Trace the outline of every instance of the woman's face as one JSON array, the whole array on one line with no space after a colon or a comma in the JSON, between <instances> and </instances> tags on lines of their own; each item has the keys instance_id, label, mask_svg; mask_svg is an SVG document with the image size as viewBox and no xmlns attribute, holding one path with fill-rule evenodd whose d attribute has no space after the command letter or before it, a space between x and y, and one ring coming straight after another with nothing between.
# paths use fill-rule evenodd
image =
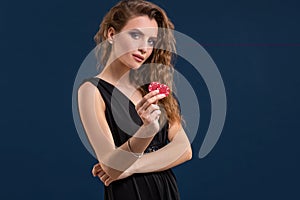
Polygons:
<instances>
[{"instance_id":1,"label":"woman's face","mask_svg":"<svg viewBox=\"0 0 300 200\"><path fill-rule=\"evenodd\" d=\"M158 28L157 22L153 19L151 19L147 16L139 16L137 17L131 18L119 33L113 36L113 45L112 52L115 58L127 67L132 69L136 69L140 67L147 59L151 54L156 41L157 40Z\"/></svg>"}]
</instances>

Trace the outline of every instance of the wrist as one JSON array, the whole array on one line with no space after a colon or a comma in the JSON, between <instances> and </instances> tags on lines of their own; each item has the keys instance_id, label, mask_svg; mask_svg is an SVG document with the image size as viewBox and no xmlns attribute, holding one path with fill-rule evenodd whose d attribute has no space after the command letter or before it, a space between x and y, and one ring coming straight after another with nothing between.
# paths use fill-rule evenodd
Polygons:
<instances>
[{"instance_id":1,"label":"wrist","mask_svg":"<svg viewBox=\"0 0 300 200\"><path fill-rule=\"evenodd\" d=\"M130 139L127 140L127 145L130 152L134 157L138 158L138 159L142 157L144 153L143 152L139 153L137 153L133 151L130 143Z\"/></svg>"},{"instance_id":2,"label":"wrist","mask_svg":"<svg viewBox=\"0 0 300 200\"><path fill-rule=\"evenodd\" d=\"M157 133L159 129L160 128L156 125L152 123L149 124L143 124L140 128L138 132L137 131L135 135L134 136L134 137L139 138L150 138L150 139L154 137Z\"/></svg>"}]
</instances>

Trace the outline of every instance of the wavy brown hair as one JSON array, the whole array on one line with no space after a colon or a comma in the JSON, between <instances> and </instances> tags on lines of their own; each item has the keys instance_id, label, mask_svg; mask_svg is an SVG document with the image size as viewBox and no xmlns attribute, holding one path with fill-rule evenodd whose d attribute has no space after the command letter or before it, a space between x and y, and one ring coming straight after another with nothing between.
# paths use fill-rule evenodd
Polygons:
<instances>
[{"instance_id":1,"label":"wavy brown hair","mask_svg":"<svg viewBox=\"0 0 300 200\"><path fill-rule=\"evenodd\" d=\"M130 70L130 75L129 75L131 83L144 86L138 88L143 96L148 93L147 86L148 88L149 83L154 81L168 85L173 95L169 95L160 101L160 103L164 108L163 112L165 112L167 118L171 124L175 122L181 123L182 119L177 99L174 93L173 79L174 69L173 61L176 52L175 45L175 40L173 32L174 26L163 9L156 5L147 1L141 0L123 0L110 9L110 10L104 17L100 25L99 30L94 37L94 39L97 45L96 54L99 62L99 66L105 66L109 58L111 51L111 45L107 40L107 35L109 27L113 27L118 34L129 20L138 16L147 16L151 19L155 19L159 27L158 38L152 53L142 66L136 70ZM142 83L148 83L145 85Z\"/></svg>"}]
</instances>

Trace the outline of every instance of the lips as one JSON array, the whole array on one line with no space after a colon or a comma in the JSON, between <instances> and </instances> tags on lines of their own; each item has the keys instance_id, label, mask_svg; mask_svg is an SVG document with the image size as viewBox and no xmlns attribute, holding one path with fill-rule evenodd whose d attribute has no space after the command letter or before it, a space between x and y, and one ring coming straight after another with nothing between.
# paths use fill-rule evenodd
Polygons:
<instances>
[{"instance_id":1,"label":"lips","mask_svg":"<svg viewBox=\"0 0 300 200\"><path fill-rule=\"evenodd\" d=\"M144 58L144 57L138 54L132 54L133 58L138 62L143 62Z\"/></svg>"}]
</instances>

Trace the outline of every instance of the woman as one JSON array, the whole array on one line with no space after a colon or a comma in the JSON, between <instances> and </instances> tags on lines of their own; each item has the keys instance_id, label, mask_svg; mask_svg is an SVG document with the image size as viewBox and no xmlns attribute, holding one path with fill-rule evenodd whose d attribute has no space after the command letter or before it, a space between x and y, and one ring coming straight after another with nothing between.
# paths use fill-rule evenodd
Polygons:
<instances>
[{"instance_id":1,"label":"woman","mask_svg":"<svg viewBox=\"0 0 300 200\"><path fill-rule=\"evenodd\" d=\"M97 54L100 64L105 68L96 76L85 80L78 89L78 107L83 126L99 162L93 168L92 172L94 176L98 176L105 186L105 199L155 200L180 199L176 179L171 168L191 159L192 153L189 141L181 125L181 118L179 105L174 93L161 95L159 90L148 91L149 83L155 81L168 86L172 90L173 72L172 59L175 43L174 37L172 33L173 25L163 10L155 4L141 0L126 0L118 3L105 16L95 37L97 45Z\"/></svg>"}]
</instances>

